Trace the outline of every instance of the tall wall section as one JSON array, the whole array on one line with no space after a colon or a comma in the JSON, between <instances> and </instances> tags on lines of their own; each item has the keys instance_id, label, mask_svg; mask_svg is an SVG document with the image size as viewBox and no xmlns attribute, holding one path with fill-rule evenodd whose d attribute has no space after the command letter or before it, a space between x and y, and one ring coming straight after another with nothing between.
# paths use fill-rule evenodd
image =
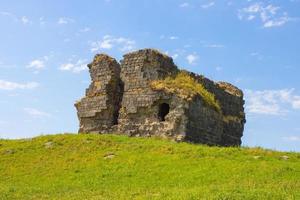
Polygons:
<instances>
[{"instance_id":1,"label":"tall wall section","mask_svg":"<svg viewBox=\"0 0 300 200\"><path fill-rule=\"evenodd\" d=\"M223 82L215 82L201 75L193 74L195 73L190 73L191 77L192 76L200 83L210 92L213 93L220 104L222 112L222 117L221 121L223 129L219 145L226 146L241 145L241 138L243 135L244 125L246 121L245 117L244 108L243 92L239 89L229 83Z\"/></svg>"},{"instance_id":2,"label":"tall wall section","mask_svg":"<svg viewBox=\"0 0 300 200\"><path fill-rule=\"evenodd\" d=\"M222 139L223 131L223 123L222 119L223 117L222 113L218 112L205 104L204 100L199 96L195 96L191 102L190 100L188 108L187 113L188 120L186 126L187 127L185 140L190 141L195 143L199 143L213 145L220 144Z\"/></svg>"},{"instance_id":3,"label":"tall wall section","mask_svg":"<svg viewBox=\"0 0 300 200\"><path fill-rule=\"evenodd\" d=\"M153 49L146 49L124 55L124 58L121 62L121 78L124 83L124 90L121 109L120 108L119 125L119 132L125 133L131 135L177 135L182 132L184 132L183 122L181 122L185 116L184 112L184 108L177 108L177 104L183 104L182 100L174 95L164 93L159 91L155 91L150 88L150 82L154 80L163 79L168 76L172 76L178 72L177 66L173 63L173 59ZM159 121L159 106L164 103L168 104L170 106L168 115L164 122Z\"/></svg>"},{"instance_id":4,"label":"tall wall section","mask_svg":"<svg viewBox=\"0 0 300 200\"><path fill-rule=\"evenodd\" d=\"M79 101L75 103L75 107L77 108L77 112L80 123L80 127L79 132L83 133L87 133L94 132L101 133L110 132L113 125L116 125L119 113L120 105L121 100L123 91L123 84L120 78L120 66L116 60L106 55L102 54L97 54L94 58L93 62L88 65L91 78L91 83L89 87L86 91L86 96Z\"/></svg>"}]
</instances>

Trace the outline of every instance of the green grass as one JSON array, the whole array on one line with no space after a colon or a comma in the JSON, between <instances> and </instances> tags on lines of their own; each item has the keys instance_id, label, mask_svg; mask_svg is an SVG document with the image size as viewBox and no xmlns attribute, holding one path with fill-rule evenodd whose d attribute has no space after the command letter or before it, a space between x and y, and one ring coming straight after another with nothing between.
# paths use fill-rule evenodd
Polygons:
<instances>
[{"instance_id":1,"label":"green grass","mask_svg":"<svg viewBox=\"0 0 300 200\"><path fill-rule=\"evenodd\" d=\"M195 95L199 95L203 98L204 103L216 110L216 111L221 112L221 108L219 103L215 98L214 94L210 93L209 91L205 89L203 85L197 82L194 78L190 76L187 72L181 71L174 77L168 77L163 80L158 80L152 81L150 85L152 89L157 90L163 90L169 93L173 93L176 94L182 98L187 100L191 100Z\"/></svg>"},{"instance_id":2,"label":"green grass","mask_svg":"<svg viewBox=\"0 0 300 200\"><path fill-rule=\"evenodd\" d=\"M24 200L57 199L61 200L68 199L182 199L241 199L245 200L252 199L300 199L300 153L279 152L257 148L226 148L180 143L156 139L138 138L129 138L125 136L107 135L69 135L42 136L28 140L0 140L0 200L20 199Z\"/></svg>"}]
</instances>

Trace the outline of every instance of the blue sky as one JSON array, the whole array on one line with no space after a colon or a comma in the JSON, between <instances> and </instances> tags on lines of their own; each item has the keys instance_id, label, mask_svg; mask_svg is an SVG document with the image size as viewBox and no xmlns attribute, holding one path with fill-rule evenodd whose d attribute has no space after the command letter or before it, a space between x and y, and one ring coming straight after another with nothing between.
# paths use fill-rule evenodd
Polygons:
<instances>
[{"instance_id":1,"label":"blue sky","mask_svg":"<svg viewBox=\"0 0 300 200\"><path fill-rule=\"evenodd\" d=\"M181 67L206 76L217 81L222 80L235 84L245 92L247 122L242 140L244 146L260 146L273 149L289 151L300 151L300 36L300 0L193 0L188 1L182 0L107 0L73 1L44 0L8 1L0 0L0 111L0 138L20 138L62 132L77 132L78 122L75 109L73 105L76 100L83 96L90 80L86 65L96 53L104 52L120 60L125 52L143 48L156 48L173 57L176 64Z\"/></svg>"}]
</instances>

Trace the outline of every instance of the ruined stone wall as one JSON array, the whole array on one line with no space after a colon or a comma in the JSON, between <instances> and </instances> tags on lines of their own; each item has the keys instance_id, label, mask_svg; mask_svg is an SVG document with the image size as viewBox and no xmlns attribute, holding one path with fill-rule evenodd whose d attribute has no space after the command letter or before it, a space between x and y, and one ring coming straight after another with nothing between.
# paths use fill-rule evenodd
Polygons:
<instances>
[{"instance_id":1,"label":"ruined stone wall","mask_svg":"<svg viewBox=\"0 0 300 200\"><path fill-rule=\"evenodd\" d=\"M164 136L177 134L181 128L182 123L177 123L179 117L181 119L184 114L184 109L175 109L176 103L182 104L181 100L175 96L152 90L149 86L150 82L154 80L163 79L168 76L175 74L178 70L173 62L172 58L162 54L155 50L147 49L135 52L125 55L123 60L121 62L121 78L124 83L124 90L121 110L119 118L119 132L131 135L162 135ZM160 122L158 117L159 105L164 102L169 104L171 112L167 116L166 122Z\"/></svg>"},{"instance_id":2,"label":"ruined stone wall","mask_svg":"<svg viewBox=\"0 0 300 200\"><path fill-rule=\"evenodd\" d=\"M191 100L185 100L176 95L162 91L153 90L150 86L151 81L163 79L169 76L173 76L177 74L179 70L171 58L153 49L144 49L124 55L123 59L120 66L116 60L106 55L96 55L92 63L88 65L91 76L92 83L86 91L86 96L79 101L75 105L77 109L80 126L79 132L87 133L91 132L104 133L108 133L112 132L134 136L151 136L155 135L174 139L174 140L225 146L240 145L245 121L243 92L229 83L221 82L217 83L197 74L189 73L194 79L205 87L210 92L214 94L221 107L221 111L219 112L205 104L201 96L196 96Z\"/></svg>"},{"instance_id":3,"label":"ruined stone wall","mask_svg":"<svg viewBox=\"0 0 300 200\"><path fill-rule=\"evenodd\" d=\"M239 89L229 83L223 82L215 82L201 75L193 74L195 73L189 73L210 92L214 94L216 98L219 102L221 107L222 114L223 131L219 145L225 146L240 145L241 143L241 137L243 136L244 124L246 122L244 110L244 105L243 92Z\"/></svg>"},{"instance_id":4,"label":"ruined stone wall","mask_svg":"<svg viewBox=\"0 0 300 200\"><path fill-rule=\"evenodd\" d=\"M200 143L212 145L215 144L220 144L222 137L223 131L223 127L222 114L207 106L206 106L201 97L197 96L189 103L188 111L187 115L188 115L187 129L186 136L186 140L196 143Z\"/></svg>"},{"instance_id":5,"label":"ruined stone wall","mask_svg":"<svg viewBox=\"0 0 300 200\"><path fill-rule=\"evenodd\" d=\"M80 121L80 127L79 132L83 133L94 132L98 132L102 133L110 131L111 127L117 123L119 113L120 103L122 97L123 89L123 85L120 78L120 66L116 60L104 54L100 54L96 55L92 63L88 65L91 78L91 83L89 87L86 91L86 96L76 103L75 105L78 111L78 117Z\"/></svg>"}]
</instances>

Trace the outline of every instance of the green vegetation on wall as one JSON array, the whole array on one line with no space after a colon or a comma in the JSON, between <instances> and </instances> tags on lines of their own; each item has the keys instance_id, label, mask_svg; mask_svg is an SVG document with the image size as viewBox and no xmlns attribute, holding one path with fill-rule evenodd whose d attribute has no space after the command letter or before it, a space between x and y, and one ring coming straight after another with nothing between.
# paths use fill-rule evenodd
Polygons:
<instances>
[{"instance_id":1,"label":"green vegetation on wall","mask_svg":"<svg viewBox=\"0 0 300 200\"><path fill-rule=\"evenodd\" d=\"M202 84L198 82L186 72L181 71L174 77L168 77L163 80L160 80L152 81L150 85L153 90L164 90L164 91L169 93L173 93L184 99L188 100L192 100L192 99L195 95L199 95L203 98L204 103L216 110L216 111L221 112L221 108L219 102L218 102L213 94L207 90L206 90Z\"/></svg>"}]
</instances>

